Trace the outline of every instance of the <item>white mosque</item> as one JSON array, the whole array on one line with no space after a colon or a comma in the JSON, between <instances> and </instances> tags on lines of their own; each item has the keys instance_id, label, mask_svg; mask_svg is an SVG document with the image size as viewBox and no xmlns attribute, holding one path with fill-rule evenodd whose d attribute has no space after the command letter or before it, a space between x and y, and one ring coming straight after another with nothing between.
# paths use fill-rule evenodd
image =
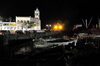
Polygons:
<instances>
[{"instance_id":1,"label":"white mosque","mask_svg":"<svg viewBox=\"0 0 100 66\"><path fill-rule=\"evenodd\" d=\"M41 25L40 14L40 10L39 12L38 7L34 12L34 17L29 16L29 17L16 16L15 22L2 22L4 21L0 20L0 30L7 30L11 31L16 30L14 31L21 30L27 31L30 30L41 30Z\"/></svg>"}]
</instances>

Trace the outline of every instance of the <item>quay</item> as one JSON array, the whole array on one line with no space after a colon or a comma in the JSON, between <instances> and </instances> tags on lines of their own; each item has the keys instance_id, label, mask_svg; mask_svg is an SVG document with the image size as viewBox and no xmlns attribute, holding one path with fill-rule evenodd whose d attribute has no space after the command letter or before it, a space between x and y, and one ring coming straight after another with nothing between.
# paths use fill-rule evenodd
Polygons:
<instances>
[{"instance_id":1,"label":"quay","mask_svg":"<svg viewBox=\"0 0 100 66\"><path fill-rule=\"evenodd\" d=\"M59 34L61 32L58 32L54 31L56 32L52 31L35 31L31 33L29 32L25 33L13 34L6 34L0 35L0 44L8 45L9 43L9 41L13 41L14 40L16 41L21 40L25 40L29 39L33 40L31 39L36 39L44 37L54 36L55 34Z\"/></svg>"}]
</instances>

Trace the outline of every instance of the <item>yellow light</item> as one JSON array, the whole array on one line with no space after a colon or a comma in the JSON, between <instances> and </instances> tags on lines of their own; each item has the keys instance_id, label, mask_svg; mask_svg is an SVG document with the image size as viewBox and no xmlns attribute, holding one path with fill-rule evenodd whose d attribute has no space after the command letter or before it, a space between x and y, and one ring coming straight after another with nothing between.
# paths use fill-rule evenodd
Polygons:
<instances>
[{"instance_id":1,"label":"yellow light","mask_svg":"<svg viewBox=\"0 0 100 66\"><path fill-rule=\"evenodd\" d=\"M15 23L10 23L10 25L15 26L17 24Z\"/></svg>"},{"instance_id":2,"label":"yellow light","mask_svg":"<svg viewBox=\"0 0 100 66\"><path fill-rule=\"evenodd\" d=\"M60 24L59 29L62 29L62 26Z\"/></svg>"},{"instance_id":3,"label":"yellow light","mask_svg":"<svg viewBox=\"0 0 100 66\"><path fill-rule=\"evenodd\" d=\"M57 29L58 28L56 24L54 27L54 29Z\"/></svg>"},{"instance_id":4,"label":"yellow light","mask_svg":"<svg viewBox=\"0 0 100 66\"><path fill-rule=\"evenodd\" d=\"M58 23L53 26L53 30L59 30L57 31L62 30L63 30L63 25Z\"/></svg>"}]
</instances>

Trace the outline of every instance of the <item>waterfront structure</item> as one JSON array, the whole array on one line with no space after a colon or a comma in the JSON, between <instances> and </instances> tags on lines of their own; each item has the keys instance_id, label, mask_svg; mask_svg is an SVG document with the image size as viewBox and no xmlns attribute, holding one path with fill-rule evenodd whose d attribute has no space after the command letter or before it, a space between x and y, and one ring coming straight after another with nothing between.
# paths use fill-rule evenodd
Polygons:
<instances>
[{"instance_id":1,"label":"waterfront structure","mask_svg":"<svg viewBox=\"0 0 100 66\"><path fill-rule=\"evenodd\" d=\"M16 30L14 31L21 30L25 31L32 30L41 30L41 23L40 16L40 12L37 8L34 12L34 17L28 16L29 17L23 16L25 17L21 16L16 16L15 22L2 22L4 21L0 20L0 30L10 30L8 31Z\"/></svg>"}]
</instances>

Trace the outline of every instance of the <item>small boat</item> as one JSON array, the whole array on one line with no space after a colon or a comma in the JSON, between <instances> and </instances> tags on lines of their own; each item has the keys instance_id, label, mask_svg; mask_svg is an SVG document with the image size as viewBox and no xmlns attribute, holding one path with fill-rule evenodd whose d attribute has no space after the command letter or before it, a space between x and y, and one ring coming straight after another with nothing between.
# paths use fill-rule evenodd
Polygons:
<instances>
[{"instance_id":1,"label":"small boat","mask_svg":"<svg viewBox=\"0 0 100 66\"><path fill-rule=\"evenodd\" d=\"M51 40L51 39L50 40L49 41L48 40L47 41L41 38L39 41L36 42L34 42L34 46L35 48L53 48L58 46L61 46L61 45L67 45L71 43L74 43L75 47L77 42L77 39L73 40L70 41L71 40L57 39L55 38L56 40ZM50 40L51 40L51 41Z\"/></svg>"}]
</instances>

